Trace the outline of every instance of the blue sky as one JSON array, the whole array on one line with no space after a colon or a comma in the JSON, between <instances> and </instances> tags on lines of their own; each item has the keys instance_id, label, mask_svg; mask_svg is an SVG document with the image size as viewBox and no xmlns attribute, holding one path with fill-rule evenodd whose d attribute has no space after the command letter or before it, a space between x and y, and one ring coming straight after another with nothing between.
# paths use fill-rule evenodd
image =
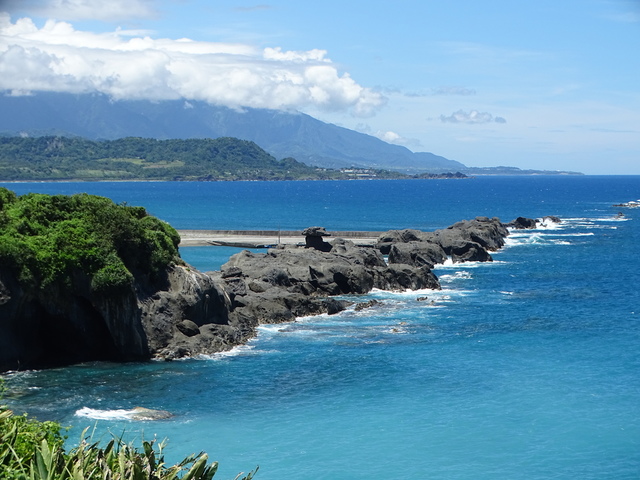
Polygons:
<instances>
[{"instance_id":1,"label":"blue sky","mask_svg":"<svg viewBox=\"0 0 640 480\"><path fill-rule=\"evenodd\" d=\"M509 165L524 168L579 171L590 174L640 174L640 0L440 1L425 0L312 2L276 0L263 3L191 0L0 0L0 51L0 87L6 94L21 95L40 90L85 92L100 91L116 98L179 98L203 100L236 108L249 106L303 111L319 119L383 138L416 151L429 151L471 166Z\"/></svg>"}]
</instances>

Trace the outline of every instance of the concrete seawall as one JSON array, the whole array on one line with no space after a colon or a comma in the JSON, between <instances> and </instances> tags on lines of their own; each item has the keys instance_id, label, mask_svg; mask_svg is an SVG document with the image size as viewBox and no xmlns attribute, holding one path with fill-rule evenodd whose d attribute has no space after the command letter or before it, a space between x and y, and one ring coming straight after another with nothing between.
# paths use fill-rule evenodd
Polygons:
<instances>
[{"instance_id":1,"label":"concrete seawall","mask_svg":"<svg viewBox=\"0 0 640 480\"><path fill-rule=\"evenodd\" d=\"M256 230L177 230L181 238L180 246L184 247L191 246L234 246L246 248L265 248L281 244L291 245L304 244L305 240L300 231ZM373 246L382 232L358 231L329 231L330 236L325 238L328 242L333 238L343 238L352 241L357 245L368 246Z\"/></svg>"}]
</instances>

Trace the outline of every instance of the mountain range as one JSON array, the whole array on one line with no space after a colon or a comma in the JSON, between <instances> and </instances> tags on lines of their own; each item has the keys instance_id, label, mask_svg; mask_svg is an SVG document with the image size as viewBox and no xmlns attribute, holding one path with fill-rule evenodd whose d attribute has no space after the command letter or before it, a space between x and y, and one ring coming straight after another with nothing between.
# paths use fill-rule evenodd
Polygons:
<instances>
[{"instance_id":1,"label":"mountain range","mask_svg":"<svg viewBox=\"0 0 640 480\"><path fill-rule=\"evenodd\" d=\"M40 92L32 95L18 96L0 95L0 135L40 136L45 135L76 136L94 140L110 140L127 137L172 139L233 137L254 142L270 154L279 159L291 157L308 165L329 168L355 167L393 170L412 174L426 172L434 173L451 172L474 173L472 169L459 162L429 152L413 152L404 147L387 143L375 137L321 121L303 113L249 108L238 110L197 101L173 100L155 101L143 100L127 100L115 101L103 94L79 94ZM485 169L478 173L505 173L497 167ZM531 173L508 167L506 173Z\"/></svg>"}]
</instances>

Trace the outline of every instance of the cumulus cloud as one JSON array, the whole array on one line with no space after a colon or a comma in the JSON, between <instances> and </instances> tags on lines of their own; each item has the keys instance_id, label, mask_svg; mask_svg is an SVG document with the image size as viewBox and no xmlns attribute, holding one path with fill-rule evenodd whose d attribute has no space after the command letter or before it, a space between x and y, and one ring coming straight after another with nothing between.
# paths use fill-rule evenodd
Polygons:
<instances>
[{"instance_id":1,"label":"cumulus cloud","mask_svg":"<svg viewBox=\"0 0 640 480\"><path fill-rule=\"evenodd\" d=\"M101 34L76 30L70 23L49 20L39 29L29 17L12 22L9 15L0 13L0 91L21 94L33 91L57 91L77 93L101 92L116 99L173 99L200 100L236 108L247 107L282 109L320 108L329 111L349 111L356 116L371 116L386 102L385 97L378 92L360 85L347 73L341 73L322 50L298 51L283 51L279 48L256 49L252 45L193 41L189 39L169 39L155 38L140 32L117 29L111 32Z\"/></svg>"},{"instance_id":2,"label":"cumulus cloud","mask_svg":"<svg viewBox=\"0 0 640 480\"><path fill-rule=\"evenodd\" d=\"M491 114L487 112L481 112L474 110L467 112L463 110L459 110L448 116L442 115L440 117L441 122L446 123L484 124L493 122L498 123L506 123L506 119L498 116L495 117Z\"/></svg>"},{"instance_id":3,"label":"cumulus cloud","mask_svg":"<svg viewBox=\"0 0 640 480\"><path fill-rule=\"evenodd\" d=\"M359 124L354 128L358 131L375 137L388 143L407 147L408 148L418 148L422 146L419 140L411 138L404 137L393 131L389 131L381 130L373 131L369 125L365 124Z\"/></svg>"},{"instance_id":4,"label":"cumulus cloud","mask_svg":"<svg viewBox=\"0 0 640 480\"><path fill-rule=\"evenodd\" d=\"M419 140L411 138L404 137L395 132L391 131L376 131L373 135L378 138L388 143L402 146L410 148L418 148L422 146Z\"/></svg>"},{"instance_id":5,"label":"cumulus cloud","mask_svg":"<svg viewBox=\"0 0 640 480\"><path fill-rule=\"evenodd\" d=\"M7 11L19 10L28 12L32 15L48 18L54 18L70 20L92 20L113 21L130 20L134 18L151 18L159 16L151 0L25 0L4 0L0 5Z\"/></svg>"}]
</instances>

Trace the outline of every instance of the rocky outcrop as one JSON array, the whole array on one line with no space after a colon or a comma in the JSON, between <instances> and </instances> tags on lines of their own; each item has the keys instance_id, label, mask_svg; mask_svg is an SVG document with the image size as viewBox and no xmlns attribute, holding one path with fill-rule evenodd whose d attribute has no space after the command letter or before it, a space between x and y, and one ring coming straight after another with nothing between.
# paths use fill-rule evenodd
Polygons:
<instances>
[{"instance_id":1,"label":"rocky outcrop","mask_svg":"<svg viewBox=\"0 0 640 480\"><path fill-rule=\"evenodd\" d=\"M9 269L0 269L0 370L49 367L94 360L109 360L118 361L145 360L155 356L170 358L185 353L194 354L228 349L246 339L240 338L233 328L226 332L230 302L225 293L209 276L183 266L171 266L160 279L152 283L136 280L129 290L110 295L97 295L90 291L88 278L74 278L72 286L54 283L44 288L31 287L20 282ZM201 333L190 337L184 333L184 325L187 321L197 326Z\"/></svg>"},{"instance_id":2,"label":"rocky outcrop","mask_svg":"<svg viewBox=\"0 0 640 480\"><path fill-rule=\"evenodd\" d=\"M546 216L541 218L535 219L523 217L519 217L505 225L509 228L516 229L535 229L541 227L547 227L551 224L556 224L561 222L560 218L556 216Z\"/></svg>"},{"instance_id":3,"label":"rocky outcrop","mask_svg":"<svg viewBox=\"0 0 640 480\"><path fill-rule=\"evenodd\" d=\"M533 229L537 227L537 221L534 219L523 217L518 217L507 225L509 228L518 229Z\"/></svg>"},{"instance_id":4,"label":"rocky outcrop","mask_svg":"<svg viewBox=\"0 0 640 480\"><path fill-rule=\"evenodd\" d=\"M493 261L489 252L497 250L504 246L505 239L508 235L508 228L497 218L478 217L472 220L459 222L445 229L437 230L433 232L424 232L413 230L390 231L381 235L378 240L377 247L383 252L389 254L389 263L403 263L415 266L426 265L432 268L435 264L442 263L449 256L454 263L472 261Z\"/></svg>"},{"instance_id":5,"label":"rocky outcrop","mask_svg":"<svg viewBox=\"0 0 640 480\"><path fill-rule=\"evenodd\" d=\"M389 231L380 236L376 248L356 246L353 242L339 238L324 242L324 228L314 227L306 230L307 243L303 246L281 246L260 254L244 251L233 256L218 272L202 273L185 265L172 265L152 280L146 275L137 275L129 289L108 295L92 293L89 279L78 273L71 275L72 285L54 283L43 289L23 284L9 269L0 268L0 370L47 367L93 360L125 361L158 358L167 360L228 350L251 339L260 324L292 321L301 316L340 312L353 302L334 298L338 295L362 295L374 289L397 290L440 289L440 284L431 269L442 262L491 261L491 253L504 245L509 229L496 218L478 217L472 220L459 222L446 229L429 232L414 230ZM508 226L514 228L529 228L529 220L521 217ZM376 303L364 303L363 309Z\"/></svg>"},{"instance_id":6,"label":"rocky outcrop","mask_svg":"<svg viewBox=\"0 0 640 480\"><path fill-rule=\"evenodd\" d=\"M332 246L323 240L323 237L331 235L326 231L324 227L309 227L302 232L302 235L305 236L305 243L307 248L311 248L325 252L331 251Z\"/></svg>"},{"instance_id":7,"label":"rocky outcrop","mask_svg":"<svg viewBox=\"0 0 640 480\"><path fill-rule=\"evenodd\" d=\"M387 265L381 253L376 249L359 247L347 240L337 238L328 243L330 249L303 248L295 246L288 246L270 250L266 253L253 253L245 251L235 255L222 267L219 277L232 302L231 319L236 316L253 318L260 323L274 323L292 320L299 316L323 313L336 313L344 309L347 303L329 297L344 294L364 294L375 288L394 290L429 288L439 288L439 282L428 266Z\"/></svg>"}]
</instances>

